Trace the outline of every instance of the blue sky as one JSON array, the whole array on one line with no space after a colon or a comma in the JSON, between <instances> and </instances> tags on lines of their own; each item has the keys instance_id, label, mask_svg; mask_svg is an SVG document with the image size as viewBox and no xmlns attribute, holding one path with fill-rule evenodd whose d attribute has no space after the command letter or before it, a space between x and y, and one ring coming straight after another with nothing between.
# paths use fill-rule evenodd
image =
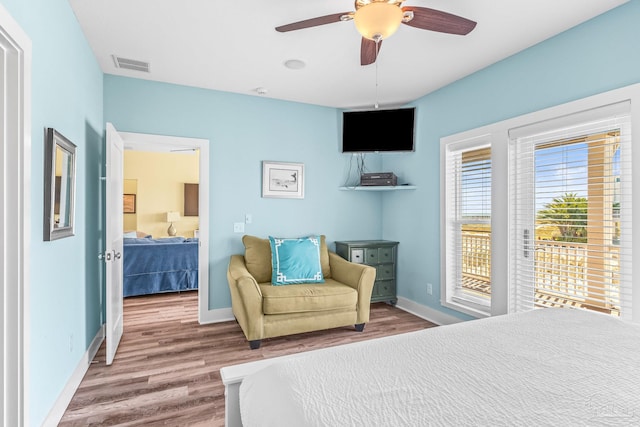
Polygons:
<instances>
[{"instance_id":1,"label":"blue sky","mask_svg":"<svg viewBox=\"0 0 640 427\"><path fill-rule=\"evenodd\" d=\"M535 159L536 210L544 209L547 204L567 193L574 193L581 197L588 198L588 182L587 178L588 168L588 147L586 143L577 143L573 144L551 147L536 150ZM613 177L620 177L620 151L616 150L613 160Z\"/></svg>"},{"instance_id":2,"label":"blue sky","mask_svg":"<svg viewBox=\"0 0 640 427\"><path fill-rule=\"evenodd\" d=\"M562 197L565 193L574 193L581 197L588 197L588 183L587 179L588 165L588 145L583 142L537 149L535 153L535 171L536 211L543 209L556 198ZM471 162L466 162L463 169L461 194L462 200L462 216L466 218L472 217L479 218L490 216L491 200L491 180L490 159ZM613 179L619 179L620 173L620 150L616 150L613 160Z\"/></svg>"}]
</instances>

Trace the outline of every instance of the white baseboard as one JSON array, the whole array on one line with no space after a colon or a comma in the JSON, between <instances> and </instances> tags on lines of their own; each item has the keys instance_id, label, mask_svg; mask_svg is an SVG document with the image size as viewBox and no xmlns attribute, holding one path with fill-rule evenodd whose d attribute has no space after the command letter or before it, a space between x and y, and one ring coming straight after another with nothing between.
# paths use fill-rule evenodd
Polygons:
<instances>
[{"instance_id":1,"label":"white baseboard","mask_svg":"<svg viewBox=\"0 0 640 427\"><path fill-rule=\"evenodd\" d=\"M46 427L50 426L54 427L58 425L74 395L100 346L105 337L105 325L103 324L92 341L89 347L83 355L78 365L71 376L42 425Z\"/></svg>"},{"instance_id":2,"label":"white baseboard","mask_svg":"<svg viewBox=\"0 0 640 427\"><path fill-rule=\"evenodd\" d=\"M426 306L402 297L398 297L396 307L436 324L441 325L445 325L462 322L463 320Z\"/></svg>"},{"instance_id":3,"label":"white baseboard","mask_svg":"<svg viewBox=\"0 0 640 427\"><path fill-rule=\"evenodd\" d=\"M410 313L436 324L443 325L458 323L464 321L456 317L452 316L402 297L398 297L396 307ZM223 322L236 320L231 307L228 308L216 309L206 311L200 320L199 324L206 324Z\"/></svg>"},{"instance_id":4,"label":"white baseboard","mask_svg":"<svg viewBox=\"0 0 640 427\"><path fill-rule=\"evenodd\" d=\"M209 310L207 312L203 313L199 321L200 324L206 324L223 322L235 320L235 316L233 314L232 307L219 309Z\"/></svg>"}]
</instances>

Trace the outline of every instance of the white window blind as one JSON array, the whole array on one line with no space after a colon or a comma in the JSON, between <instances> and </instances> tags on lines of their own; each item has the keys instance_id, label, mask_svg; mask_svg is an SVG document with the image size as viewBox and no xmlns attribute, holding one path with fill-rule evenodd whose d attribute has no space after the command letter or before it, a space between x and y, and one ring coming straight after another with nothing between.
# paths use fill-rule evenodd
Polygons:
<instances>
[{"instance_id":1,"label":"white window blind","mask_svg":"<svg viewBox=\"0 0 640 427\"><path fill-rule=\"evenodd\" d=\"M447 147L445 165L445 216L446 220L445 255L445 293L443 297L445 305L464 306L474 311L489 313L491 296L491 149L484 140L470 144L451 144Z\"/></svg>"},{"instance_id":2,"label":"white window blind","mask_svg":"<svg viewBox=\"0 0 640 427\"><path fill-rule=\"evenodd\" d=\"M625 102L517 129L510 130L510 196L512 212L510 216L511 256L510 311L521 311L539 307L572 307L595 310L631 318L631 161L630 104Z\"/></svg>"}]
</instances>

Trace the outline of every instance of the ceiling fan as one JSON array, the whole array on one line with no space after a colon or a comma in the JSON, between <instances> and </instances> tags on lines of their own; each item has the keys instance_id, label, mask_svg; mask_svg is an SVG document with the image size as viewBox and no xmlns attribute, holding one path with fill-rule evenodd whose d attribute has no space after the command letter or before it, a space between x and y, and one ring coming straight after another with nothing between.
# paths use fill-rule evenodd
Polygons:
<instances>
[{"instance_id":1,"label":"ceiling fan","mask_svg":"<svg viewBox=\"0 0 640 427\"><path fill-rule=\"evenodd\" d=\"M395 32L401 23L417 28L439 32L460 35L466 35L475 28L476 22L453 14L429 8L409 6L401 7L404 0L355 0L355 12L343 12L309 19L281 26L274 28L279 32L286 32L328 24L336 22L353 20L356 27L362 36L361 49L361 65L368 65L375 62L383 39L387 38Z\"/></svg>"}]
</instances>

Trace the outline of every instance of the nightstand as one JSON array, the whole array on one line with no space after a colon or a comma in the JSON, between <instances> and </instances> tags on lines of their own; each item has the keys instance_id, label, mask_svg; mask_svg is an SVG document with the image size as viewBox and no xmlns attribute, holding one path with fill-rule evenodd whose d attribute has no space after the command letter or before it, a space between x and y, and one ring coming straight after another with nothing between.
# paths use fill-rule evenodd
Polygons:
<instances>
[{"instance_id":1,"label":"nightstand","mask_svg":"<svg viewBox=\"0 0 640 427\"><path fill-rule=\"evenodd\" d=\"M372 266L376 268L376 278L372 293L371 302L378 302L383 301L392 304L396 304L397 300L396 285L396 270L397 248L399 242L380 240L361 240L359 241L335 241L336 253L343 258L351 262L364 264Z\"/></svg>"}]
</instances>

